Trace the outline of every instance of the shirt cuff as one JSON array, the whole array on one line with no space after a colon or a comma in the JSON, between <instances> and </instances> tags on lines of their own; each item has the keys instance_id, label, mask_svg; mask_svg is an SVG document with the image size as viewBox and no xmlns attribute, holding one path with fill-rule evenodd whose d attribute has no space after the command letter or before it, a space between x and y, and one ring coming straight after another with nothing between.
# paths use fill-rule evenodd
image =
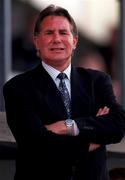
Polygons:
<instances>
[{"instance_id":1,"label":"shirt cuff","mask_svg":"<svg viewBox=\"0 0 125 180\"><path fill-rule=\"evenodd\" d=\"M75 121L73 119L74 125L74 130L73 135L76 136L79 134L79 129Z\"/></svg>"}]
</instances>

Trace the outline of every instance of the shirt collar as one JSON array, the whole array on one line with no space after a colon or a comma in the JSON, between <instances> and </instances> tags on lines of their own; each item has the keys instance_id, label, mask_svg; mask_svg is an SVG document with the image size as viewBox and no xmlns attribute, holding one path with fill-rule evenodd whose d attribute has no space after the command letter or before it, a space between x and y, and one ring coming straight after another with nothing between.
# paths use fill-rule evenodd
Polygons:
<instances>
[{"instance_id":1,"label":"shirt collar","mask_svg":"<svg viewBox=\"0 0 125 180\"><path fill-rule=\"evenodd\" d=\"M59 71L51 66L47 64L43 61L42 60L42 64L44 68L52 78L54 81L55 81L57 77L60 72L61 71ZM62 72L66 74L69 80L70 80L71 66L71 64Z\"/></svg>"}]
</instances>

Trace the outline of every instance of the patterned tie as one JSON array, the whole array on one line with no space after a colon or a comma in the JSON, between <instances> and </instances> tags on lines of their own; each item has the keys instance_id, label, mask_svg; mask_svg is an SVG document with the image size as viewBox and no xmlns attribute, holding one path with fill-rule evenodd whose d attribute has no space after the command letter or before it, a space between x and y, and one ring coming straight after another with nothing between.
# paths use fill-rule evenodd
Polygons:
<instances>
[{"instance_id":1,"label":"patterned tie","mask_svg":"<svg viewBox=\"0 0 125 180\"><path fill-rule=\"evenodd\" d=\"M71 103L69 93L65 83L65 78L66 80L67 76L65 73L61 73L56 77L60 79L59 88L59 89L61 93L64 104L67 112L68 118L70 118L71 114Z\"/></svg>"}]
</instances>

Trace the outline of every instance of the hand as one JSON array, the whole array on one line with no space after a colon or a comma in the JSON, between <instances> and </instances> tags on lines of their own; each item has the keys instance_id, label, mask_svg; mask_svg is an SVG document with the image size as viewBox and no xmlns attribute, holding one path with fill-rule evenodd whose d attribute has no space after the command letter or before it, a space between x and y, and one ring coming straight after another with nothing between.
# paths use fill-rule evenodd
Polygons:
<instances>
[{"instance_id":1,"label":"hand","mask_svg":"<svg viewBox=\"0 0 125 180\"><path fill-rule=\"evenodd\" d=\"M104 115L109 113L109 109L106 105L104 108L100 108L97 113L96 116L99 116ZM93 151L100 147L102 145L98 144L91 143L89 147L89 151Z\"/></svg>"},{"instance_id":2,"label":"hand","mask_svg":"<svg viewBox=\"0 0 125 180\"><path fill-rule=\"evenodd\" d=\"M97 113L96 116L99 116L104 115L109 113L109 109L106 105L104 108L100 108Z\"/></svg>"},{"instance_id":3,"label":"hand","mask_svg":"<svg viewBox=\"0 0 125 180\"><path fill-rule=\"evenodd\" d=\"M61 135L66 135L67 133L67 129L64 121L59 121L57 122L49 125L45 125L46 128L54 133Z\"/></svg>"}]
</instances>

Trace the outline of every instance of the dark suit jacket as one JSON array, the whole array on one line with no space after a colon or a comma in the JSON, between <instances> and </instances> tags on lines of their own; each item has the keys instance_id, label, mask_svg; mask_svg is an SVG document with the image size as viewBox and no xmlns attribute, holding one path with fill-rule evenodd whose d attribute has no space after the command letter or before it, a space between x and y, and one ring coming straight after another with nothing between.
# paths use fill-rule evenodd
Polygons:
<instances>
[{"instance_id":1,"label":"dark suit jacket","mask_svg":"<svg viewBox=\"0 0 125 180\"><path fill-rule=\"evenodd\" d=\"M125 113L119 104L117 104L112 89L110 77L106 74L101 72L92 70L72 67L71 72L71 97L72 117L76 122L81 133L76 137L72 137L54 134L46 129L44 125L50 124L60 120L63 120L67 118L66 112L60 93L52 79L40 64L38 67L13 78L5 84L4 89L5 104L7 116L7 121L12 132L17 142L18 147L16 169L16 179L37 179L37 175L41 177L42 172L42 168L47 167L52 167L56 164L60 163L65 163L80 164L84 180L107 180L108 178L106 174L106 157L105 144L116 143L120 141L124 134L125 124ZM110 109L109 114L97 117L96 114L99 108L107 105ZM88 152L88 146L90 142L102 144L100 148L93 152ZM48 169L49 174L49 168Z\"/></svg>"}]
</instances>

